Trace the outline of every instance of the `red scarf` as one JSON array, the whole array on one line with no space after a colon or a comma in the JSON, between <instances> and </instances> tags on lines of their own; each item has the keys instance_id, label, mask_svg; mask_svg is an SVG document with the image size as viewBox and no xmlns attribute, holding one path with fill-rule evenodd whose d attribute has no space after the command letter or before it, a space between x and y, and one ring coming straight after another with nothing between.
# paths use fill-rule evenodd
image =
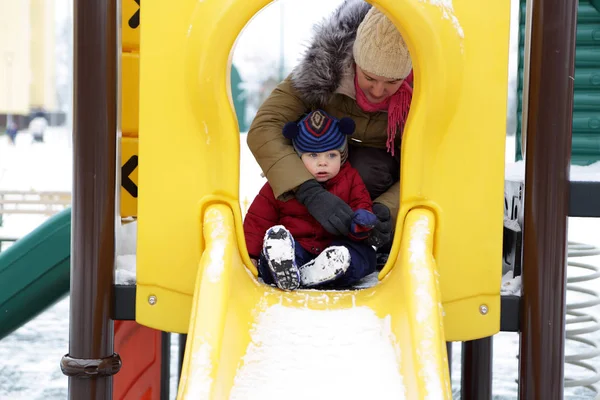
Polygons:
<instances>
[{"instance_id":1,"label":"red scarf","mask_svg":"<svg viewBox=\"0 0 600 400\"><path fill-rule=\"evenodd\" d=\"M399 129L402 136L411 103L413 90L411 86L413 82L413 74L412 69L408 76L404 80L398 90L394 94L383 101L375 104L370 102L358 84L358 79L355 74L355 82L356 98L358 106L365 112L371 112L388 111L387 143L386 141L387 150L394 156L394 139Z\"/></svg>"}]
</instances>

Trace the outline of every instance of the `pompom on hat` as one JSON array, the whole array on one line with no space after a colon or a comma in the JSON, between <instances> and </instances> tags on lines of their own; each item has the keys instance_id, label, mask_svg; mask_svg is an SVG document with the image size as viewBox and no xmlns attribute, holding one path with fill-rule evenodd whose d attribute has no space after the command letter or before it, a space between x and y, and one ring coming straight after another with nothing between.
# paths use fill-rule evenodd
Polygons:
<instances>
[{"instance_id":1,"label":"pompom on hat","mask_svg":"<svg viewBox=\"0 0 600 400\"><path fill-rule=\"evenodd\" d=\"M300 156L304 153L319 153L334 150L338 150L342 155L342 162L345 161L347 153L347 135L351 135L355 129L355 123L351 118L345 117L338 120L321 110L315 110L308 114L298 122L290 122L286 123L283 129L283 135L292 141L294 147Z\"/></svg>"},{"instance_id":2,"label":"pompom on hat","mask_svg":"<svg viewBox=\"0 0 600 400\"><path fill-rule=\"evenodd\" d=\"M355 62L360 68L369 73L390 79L404 79L408 76L412 69L412 63L408 49L404 40L394 24L382 13L373 6L367 14L359 26L353 48L353 54Z\"/></svg>"}]
</instances>

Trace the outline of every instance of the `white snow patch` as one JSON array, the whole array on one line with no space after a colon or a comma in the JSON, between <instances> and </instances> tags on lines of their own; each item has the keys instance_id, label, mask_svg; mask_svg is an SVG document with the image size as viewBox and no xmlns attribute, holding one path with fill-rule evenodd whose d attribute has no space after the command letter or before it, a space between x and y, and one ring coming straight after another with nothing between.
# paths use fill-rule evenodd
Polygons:
<instances>
[{"instance_id":1,"label":"white snow patch","mask_svg":"<svg viewBox=\"0 0 600 400\"><path fill-rule=\"evenodd\" d=\"M124 220L121 224L118 229L117 235L116 252L119 255L127 255L136 254L137 232L137 221L133 220L133 221Z\"/></svg>"},{"instance_id":2,"label":"white snow patch","mask_svg":"<svg viewBox=\"0 0 600 400\"><path fill-rule=\"evenodd\" d=\"M409 245L409 250L411 254L411 263L422 263L426 262L426 238L430 232L428 226L428 219L425 217L421 217L414 225L411 230L411 241Z\"/></svg>"},{"instance_id":3,"label":"white snow patch","mask_svg":"<svg viewBox=\"0 0 600 400\"><path fill-rule=\"evenodd\" d=\"M137 221L129 221L125 220L117 227L116 238L116 249L115 272L115 284L120 285L131 285L136 283L136 251L137 229Z\"/></svg>"},{"instance_id":4,"label":"white snow patch","mask_svg":"<svg viewBox=\"0 0 600 400\"><path fill-rule=\"evenodd\" d=\"M208 399L210 395L212 383L213 381L211 375L212 366L211 355L212 349L209 343L203 343L193 352L190 368L191 373L185 376L187 374L182 374L182 380L181 384L183 388L187 384L187 394L186 398L191 399Z\"/></svg>"},{"instance_id":5,"label":"white snow patch","mask_svg":"<svg viewBox=\"0 0 600 400\"><path fill-rule=\"evenodd\" d=\"M406 395L402 377L399 372L400 350L396 340L391 333L390 318L380 319L371 309L364 307L336 310L312 310L304 308L289 308L275 304L259 315L251 331L251 342L236 375L230 398L247 400L256 399L322 399L326 398L365 399L405 399Z\"/></svg>"},{"instance_id":6,"label":"white snow patch","mask_svg":"<svg viewBox=\"0 0 600 400\"><path fill-rule=\"evenodd\" d=\"M266 234L265 234L263 242L266 242L268 240L269 246L268 254L270 259L277 260L290 260L295 258L294 251L293 243L289 237L289 235L286 239L268 239L268 233L269 231L268 229ZM287 230L281 225L277 225L270 228L274 232L278 232L281 230Z\"/></svg>"},{"instance_id":7,"label":"white snow patch","mask_svg":"<svg viewBox=\"0 0 600 400\"><path fill-rule=\"evenodd\" d=\"M438 312L442 307L441 303L435 304L435 300L432 295L430 287L437 282L430 282L437 277L431 275L427 266L428 257L426 240L430 232L428 225L428 219L422 216L411 229L409 249L411 254L410 259L411 274L416 282L416 290L414 294L417 299L415 321L419 324L425 325L434 312ZM418 347L417 356L422 366L423 366L419 374L425 377L427 388L426 399L434 400L443 398L443 389L438 378L438 370L436 361L434 357L436 344L435 339L435 332L433 327L425 327Z\"/></svg>"},{"instance_id":8,"label":"white snow patch","mask_svg":"<svg viewBox=\"0 0 600 400\"><path fill-rule=\"evenodd\" d=\"M428 3L440 8L442 12L442 18L450 20L456 31L458 35L461 39L464 39L464 31L457 17L455 16L453 6L452 0L419 0L422 2Z\"/></svg>"},{"instance_id":9,"label":"white snow patch","mask_svg":"<svg viewBox=\"0 0 600 400\"><path fill-rule=\"evenodd\" d=\"M521 228L519 224L518 220L514 220L505 215L504 218L504 227L505 227L515 232L521 232Z\"/></svg>"},{"instance_id":10,"label":"white snow patch","mask_svg":"<svg viewBox=\"0 0 600 400\"><path fill-rule=\"evenodd\" d=\"M300 267L300 274L302 285L311 286L333 279L337 275L346 271L350 264L350 255L348 249L342 246L332 246L326 249L313 260Z\"/></svg>"},{"instance_id":11,"label":"white snow patch","mask_svg":"<svg viewBox=\"0 0 600 400\"><path fill-rule=\"evenodd\" d=\"M600 161L586 166L571 165L570 170L570 181L585 181L600 182ZM525 177L525 162L523 160L512 163L507 163L505 167L505 180L512 181L523 182Z\"/></svg>"},{"instance_id":12,"label":"white snow patch","mask_svg":"<svg viewBox=\"0 0 600 400\"><path fill-rule=\"evenodd\" d=\"M378 279L379 272L375 272L363 278L355 284L353 285L352 289L363 289L372 287L376 286L379 282L379 277Z\"/></svg>"},{"instance_id":13,"label":"white snow patch","mask_svg":"<svg viewBox=\"0 0 600 400\"><path fill-rule=\"evenodd\" d=\"M210 209L207 213L206 218L206 223L210 223L214 227L210 233L210 236L212 240L212 247L209 256L209 260L207 264L204 276L207 277L209 282L214 283L219 282L224 271L225 266L224 265L226 240L227 233L220 213L214 209Z\"/></svg>"},{"instance_id":14,"label":"white snow patch","mask_svg":"<svg viewBox=\"0 0 600 400\"><path fill-rule=\"evenodd\" d=\"M509 271L502 277L501 292L502 295L520 295L521 291L521 276L512 277L513 272Z\"/></svg>"},{"instance_id":15,"label":"white snow patch","mask_svg":"<svg viewBox=\"0 0 600 400\"><path fill-rule=\"evenodd\" d=\"M128 254L126 255L119 255L116 257L115 276L115 284L120 285L131 285L136 283L136 254Z\"/></svg>"}]
</instances>

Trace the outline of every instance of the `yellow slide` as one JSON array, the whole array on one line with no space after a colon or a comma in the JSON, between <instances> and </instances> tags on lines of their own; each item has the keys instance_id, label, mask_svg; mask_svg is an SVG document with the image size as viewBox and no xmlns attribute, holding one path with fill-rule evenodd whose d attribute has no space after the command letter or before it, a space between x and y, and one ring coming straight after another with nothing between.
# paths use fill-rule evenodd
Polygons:
<instances>
[{"instance_id":1,"label":"yellow slide","mask_svg":"<svg viewBox=\"0 0 600 400\"><path fill-rule=\"evenodd\" d=\"M371 0L394 21L408 44L413 62L415 81L414 94L401 149L400 208L390 257L373 288L339 292L311 290L285 293L260 283L246 251L240 206L240 138L230 96L229 70L232 48L241 29L271 0L181 0L147 2L141 7L141 30L136 37L124 27L123 41L139 51L139 71L135 62L123 74L123 80L132 80L127 87L135 91L138 73L139 96L139 136L132 136L123 160L139 159L138 173L130 178L139 185L138 196L128 199L138 216L136 322L155 329L189 334L179 399L326 398L376 398L451 399L444 341L465 341L493 335L500 329L500 300L504 172L510 2L463 0ZM138 10L135 0L123 0L124 15Z\"/></svg>"},{"instance_id":2,"label":"yellow slide","mask_svg":"<svg viewBox=\"0 0 600 400\"><path fill-rule=\"evenodd\" d=\"M451 394L442 318L441 300L433 252L434 216L429 210L412 210L407 217L397 267L376 287L353 291L332 291L324 292L309 290L285 292L260 283L247 271L241 258L235 232L233 215L227 206L218 205L207 208L204 219L204 233L206 243L197 278L185 357L178 399L332 399L336 398L373 399L451 399Z\"/></svg>"}]
</instances>

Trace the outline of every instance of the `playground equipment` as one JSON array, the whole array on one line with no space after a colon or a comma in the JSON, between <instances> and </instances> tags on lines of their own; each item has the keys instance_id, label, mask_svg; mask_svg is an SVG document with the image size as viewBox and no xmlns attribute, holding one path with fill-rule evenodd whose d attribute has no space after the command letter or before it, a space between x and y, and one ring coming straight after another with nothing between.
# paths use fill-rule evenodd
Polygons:
<instances>
[{"instance_id":1,"label":"playground equipment","mask_svg":"<svg viewBox=\"0 0 600 400\"><path fill-rule=\"evenodd\" d=\"M404 374L407 398L422 398L435 386L443 399L450 396L444 341L469 341L468 349L482 352L492 341L478 341L500 330L500 290L503 165L508 42L508 4L497 2L437 2L381 0L373 3L388 13L408 41L415 67L415 95L402 151L401 206L392 253L376 287L354 292L311 292L281 293L258 283L244 247L238 194L239 145L234 115L229 98L227 64L238 31L269 1L211 0L200 2L187 0L174 3L154 2L144 5L140 95L138 283L135 289L135 321L161 330L190 333L179 394L181 399L195 390L217 399L234 392L237 367L251 342L252 323L279 301L288 312L305 307L316 312L367 307L379 318L387 317L401 354L397 373ZM117 114L115 104L117 97L116 0L99 3L79 0L75 8L75 187L73 195L73 241L70 348L61 364L70 381L70 399L111 398L112 378L122 363L113 349L113 319L123 319L123 308L134 306L117 297L125 291L113 286ZM528 190L525 205L524 298L523 307L522 332L521 398L558 398L562 392L564 317L564 247L567 209L569 151L569 79L559 79L553 86L539 83L552 72L565 74L560 65L572 65L575 11L558 0L544 0L534 7L531 70L528 122L527 175ZM463 374L464 398L476 398L491 387L489 377L476 375L481 369L471 368L472 373ZM407 290L419 288L430 302L421 302ZM425 375L420 368L425 361L434 367ZM417 340L420 334L430 335L427 344ZM546 204L547 191L558 200ZM420 274L409 273L419 263ZM538 229L542 220L549 229ZM477 366L472 356L467 365Z\"/></svg>"},{"instance_id":2,"label":"playground equipment","mask_svg":"<svg viewBox=\"0 0 600 400\"><path fill-rule=\"evenodd\" d=\"M52 217L30 234L15 243L2 253L0 261L0 320L0 339L32 318L66 294L69 288L69 278L71 210L70 208Z\"/></svg>"},{"instance_id":3,"label":"playground equipment","mask_svg":"<svg viewBox=\"0 0 600 400\"><path fill-rule=\"evenodd\" d=\"M353 292L312 292L282 293L259 284L245 272L244 264L256 276L245 250L239 203L239 139L229 95L228 65L231 49L240 30L269 1L185 2L176 6L159 3L144 5L141 54L143 65L140 78L139 215L136 303L136 322L166 331L188 332L188 347L182 377L194 376L194 382L183 378L179 393L182 398L197 390L209 397L226 398L235 388L236 369L251 342L249 331L263 312L280 302L287 307L332 310L366 306L381 318L391 317L391 329L404 354L413 354L412 359L402 358L400 371L413 386L407 387L407 398L425 398L429 382L442 389L444 399L450 396L444 341L472 340L492 335L500 330L500 271L507 64L508 4L477 5L456 1L453 8L420 2L376 2L399 25L410 47L416 78L415 95L402 150L402 171L411 171L401 177L401 208L390 260L380 275L381 283L372 289ZM422 270L424 277L409 280L417 256L416 241L431 251L422 256L434 263ZM420 355L437 366L431 376L420 374ZM411 238L421 222L431 227L429 233L411 243ZM456 196L457 187L477 187L484 180L486 188ZM421 290L429 300L419 302L414 290L424 283L420 279L431 284ZM477 213L470 212L472 202L489 205ZM423 349L420 339L429 331L431 344ZM440 295L435 287L436 271L440 271ZM165 142L164 131L180 132ZM478 134L478 126L490 126L485 135ZM438 306L441 302L444 310L443 326ZM422 313L429 316L425 323L416 317ZM193 349L211 349L199 355ZM469 154L457 161L456 154Z\"/></svg>"}]
</instances>

